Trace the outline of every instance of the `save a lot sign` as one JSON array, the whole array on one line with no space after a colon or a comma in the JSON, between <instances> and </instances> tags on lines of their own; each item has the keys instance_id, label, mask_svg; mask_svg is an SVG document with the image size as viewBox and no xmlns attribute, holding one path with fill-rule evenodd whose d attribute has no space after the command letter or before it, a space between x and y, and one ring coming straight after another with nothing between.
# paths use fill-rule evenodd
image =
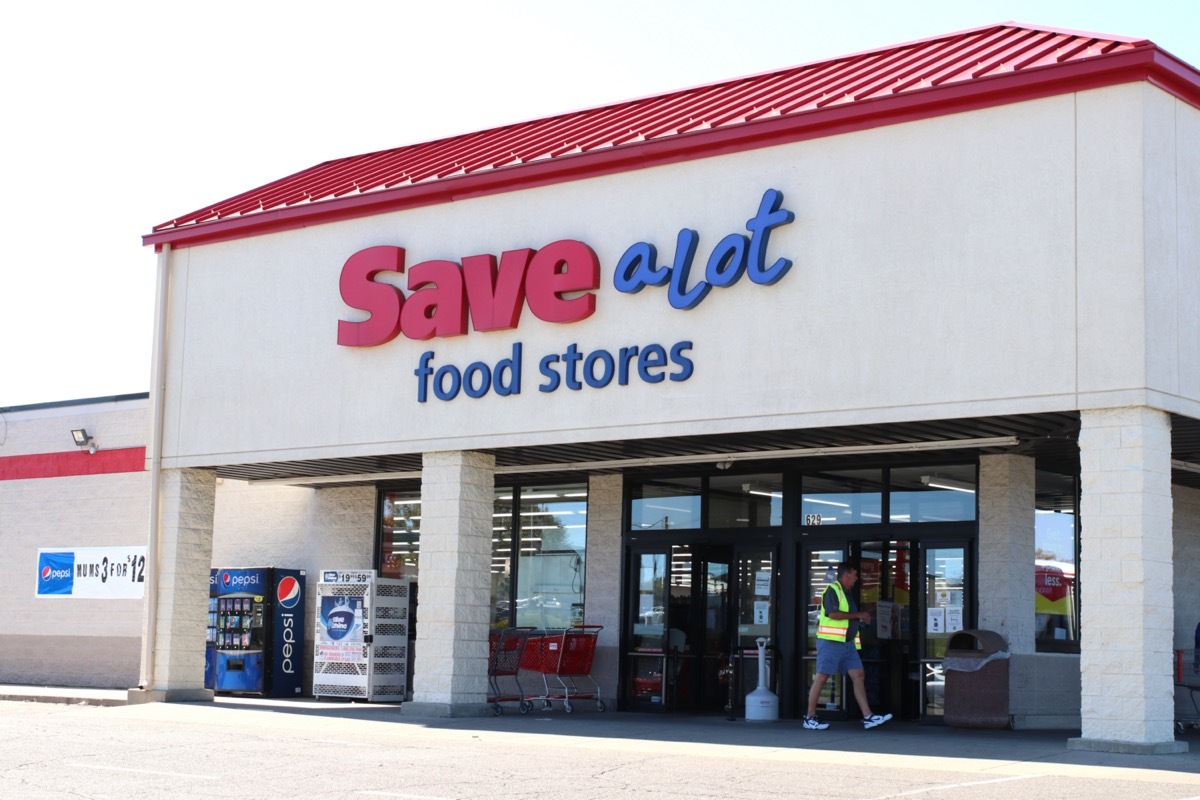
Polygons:
<instances>
[{"instance_id":1,"label":"save a lot sign","mask_svg":"<svg viewBox=\"0 0 1200 800\"><path fill-rule=\"evenodd\" d=\"M461 261L429 260L406 267L407 253L401 246L385 245L366 248L351 255L342 267L339 284L342 299L352 308L369 313L368 320L338 320L337 342L345 347L372 347L386 344L401 336L418 341L467 335L469 328L477 333L518 329L525 308L540 320L558 324L573 324L594 315L602 268L593 247L579 240L563 239L536 249L528 248L462 257ZM687 381L695 371L691 340L669 343L652 342L583 352L574 343L560 352L527 356L522 342L514 342L509 356L491 364L479 361L464 366L438 362L434 349L419 354L413 371L417 401L451 401L461 395L471 398L518 395L531 386L525 363L537 360L536 391L599 389L641 381L649 384ZM659 260L657 245L644 241L631 244L611 270L611 283L618 293L635 294L651 287L665 287L669 307L683 312L699 306L712 290L732 286L743 279L768 287L781 280L793 266L791 259L769 257L770 233L794 220L794 213L784 208L782 192L768 188L744 230L725 235L711 248L699 277L699 233L687 227L677 233L673 258L668 265ZM407 293L378 277L407 273Z\"/></svg>"}]
</instances>

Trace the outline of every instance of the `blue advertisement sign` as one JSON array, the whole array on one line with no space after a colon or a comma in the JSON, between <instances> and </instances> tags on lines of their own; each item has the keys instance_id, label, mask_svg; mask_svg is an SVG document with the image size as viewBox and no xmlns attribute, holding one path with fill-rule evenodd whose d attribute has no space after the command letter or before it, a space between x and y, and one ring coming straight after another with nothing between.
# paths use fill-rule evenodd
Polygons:
<instances>
[{"instance_id":1,"label":"blue advertisement sign","mask_svg":"<svg viewBox=\"0 0 1200 800\"><path fill-rule=\"evenodd\" d=\"M72 594L74 583L73 579L75 556L74 551L56 552L43 552L39 552L36 591L36 596L68 596Z\"/></svg>"},{"instance_id":2,"label":"blue advertisement sign","mask_svg":"<svg viewBox=\"0 0 1200 800\"><path fill-rule=\"evenodd\" d=\"M262 595L266 594L268 582L266 568L251 568L249 569L219 569L210 571L210 586L214 586L216 590L216 596L221 596L233 594L247 594Z\"/></svg>"},{"instance_id":3,"label":"blue advertisement sign","mask_svg":"<svg viewBox=\"0 0 1200 800\"><path fill-rule=\"evenodd\" d=\"M362 598L355 598L356 608L351 608L348 597L339 596L329 597L321 597L319 636L332 643L362 643Z\"/></svg>"}]
</instances>

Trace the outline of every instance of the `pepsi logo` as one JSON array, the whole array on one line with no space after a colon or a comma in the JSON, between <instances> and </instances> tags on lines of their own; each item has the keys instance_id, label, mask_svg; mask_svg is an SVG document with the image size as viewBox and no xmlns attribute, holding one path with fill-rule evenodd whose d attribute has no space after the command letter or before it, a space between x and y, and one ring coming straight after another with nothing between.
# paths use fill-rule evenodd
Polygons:
<instances>
[{"instance_id":1,"label":"pepsi logo","mask_svg":"<svg viewBox=\"0 0 1200 800\"><path fill-rule=\"evenodd\" d=\"M301 596L301 587L298 580L294 577L290 576L286 576L279 583L276 590L278 603L282 608L289 609L295 607L299 601Z\"/></svg>"},{"instance_id":2,"label":"pepsi logo","mask_svg":"<svg viewBox=\"0 0 1200 800\"><path fill-rule=\"evenodd\" d=\"M41 580L46 581L53 579L66 579L71 577L71 569L53 569L49 566L43 566L41 573Z\"/></svg>"},{"instance_id":3,"label":"pepsi logo","mask_svg":"<svg viewBox=\"0 0 1200 800\"><path fill-rule=\"evenodd\" d=\"M221 577L222 586L228 588L231 584L231 576L228 572L224 572Z\"/></svg>"},{"instance_id":4,"label":"pepsi logo","mask_svg":"<svg viewBox=\"0 0 1200 800\"><path fill-rule=\"evenodd\" d=\"M41 576L42 580L49 580L51 573L51 568L48 566L44 566L41 571Z\"/></svg>"}]
</instances>

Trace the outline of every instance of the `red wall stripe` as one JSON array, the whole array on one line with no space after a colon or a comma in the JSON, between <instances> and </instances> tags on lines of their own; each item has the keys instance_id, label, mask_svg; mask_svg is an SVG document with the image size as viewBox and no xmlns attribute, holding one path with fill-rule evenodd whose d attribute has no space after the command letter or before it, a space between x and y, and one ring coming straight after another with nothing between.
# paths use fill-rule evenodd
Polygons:
<instances>
[{"instance_id":1,"label":"red wall stripe","mask_svg":"<svg viewBox=\"0 0 1200 800\"><path fill-rule=\"evenodd\" d=\"M0 480L21 480L73 476L140 472L145 470L145 447L135 447L109 450L98 450L94 455L85 450L0 457Z\"/></svg>"}]
</instances>

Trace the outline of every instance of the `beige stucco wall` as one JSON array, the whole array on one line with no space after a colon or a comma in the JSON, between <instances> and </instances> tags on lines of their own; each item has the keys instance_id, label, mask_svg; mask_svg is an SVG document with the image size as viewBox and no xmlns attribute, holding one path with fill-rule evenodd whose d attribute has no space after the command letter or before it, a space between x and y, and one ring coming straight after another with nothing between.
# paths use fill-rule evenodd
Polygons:
<instances>
[{"instance_id":1,"label":"beige stucco wall","mask_svg":"<svg viewBox=\"0 0 1200 800\"><path fill-rule=\"evenodd\" d=\"M1131 84L762 149L181 250L172 254L166 446L169 466L267 458L301 458L554 442L1146 404L1194 414L1200 406L1194 302L1175 293L1200 271L1183 244L1197 240L1195 216L1183 213L1199 180L1194 157L1175 147L1199 127L1197 112L1148 85ZM518 328L422 342L402 338L370 349L337 346L336 321L364 319L337 294L340 266L356 250L383 243L404 246L411 263L543 245L562 238L577 238L595 248L602 270L594 317L567 326L541 322L526 310ZM772 233L767 258L790 257L796 266L773 287L742 282L716 290L690 312L670 309L662 287L627 296L612 289L612 271L627 246L643 240L658 245L660 262L670 262L679 228L698 230L700 263L721 236L743 229L767 188L779 189L796 220ZM539 393L538 359L576 343L582 351L691 340L695 374L687 381ZM421 352L434 350L434 366L497 363L519 342L525 348L521 395L417 403L415 370Z\"/></svg>"}]
</instances>

